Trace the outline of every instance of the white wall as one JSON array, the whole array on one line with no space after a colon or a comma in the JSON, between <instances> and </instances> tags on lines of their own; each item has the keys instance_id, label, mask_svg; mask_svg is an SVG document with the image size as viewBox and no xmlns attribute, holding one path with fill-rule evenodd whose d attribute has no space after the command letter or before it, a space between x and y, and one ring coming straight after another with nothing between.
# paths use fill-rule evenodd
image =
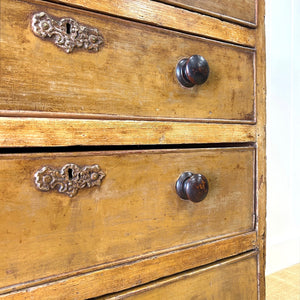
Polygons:
<instances>
[{"instance_id":1,"label":"white wall","mask_svg":"<svg viewBox=\"0 0 300 300\"><path fill-rule=\"evenodd\" d=\"M266 273L269 274L289 266L300 262L300 121L300 4L300 0L266 0L266 30L267 64L267 252Z\"/></svg>"}]
</instances>

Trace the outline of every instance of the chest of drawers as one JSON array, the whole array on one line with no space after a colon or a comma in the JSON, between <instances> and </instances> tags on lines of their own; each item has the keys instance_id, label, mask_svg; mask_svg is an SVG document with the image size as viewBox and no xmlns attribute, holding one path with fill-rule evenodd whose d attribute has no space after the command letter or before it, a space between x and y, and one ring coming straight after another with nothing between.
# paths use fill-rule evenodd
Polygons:
<instances>
[{"instance_id":1,"label":"chest of drawers","mask_svg":"<svg viewBox=\"0 0 300 300\"><path fill-rule=\"evenodd\" d=\"M251 0L227 1L85 1L79 0L39 1L1 0L0 63L1 74L0 97L0 194L0 298L9 299L264 299L265 176L265 99L264 2Z\"/></svg>"}]
</instances>

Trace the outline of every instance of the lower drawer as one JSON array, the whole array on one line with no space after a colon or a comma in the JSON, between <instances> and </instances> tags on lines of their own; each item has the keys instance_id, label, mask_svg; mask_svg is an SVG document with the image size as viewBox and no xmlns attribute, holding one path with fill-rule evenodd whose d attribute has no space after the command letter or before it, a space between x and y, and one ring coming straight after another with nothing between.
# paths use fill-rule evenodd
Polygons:
<instances>
[{"instance_id":1,"label":"lower drawer","mask_svg":"<svg viewBox=\"0 0 300 300\"><path fill-rule=\"evenodd\" d=\"M254 200L254 170L255 150L251 147L239 148L127 151L9 155L0 155L0 189L1 193L0 210L0 288L43 278L55 278L64 274L74 275L80 270L88 271L91 267L100 269L113 263L118 264L189 246L206 241L234 235L253 230ZM205 174L210 188L205 199L197 203L182 199L176 194L175 183L180 174L186 171ZM86 172L91 171L90 177L97 181L97 168L97 164L105 175L100 186L84 187ZM42 190L48 185L53 185L54 190L42 191L36 187L38 181ZM65 187L60 181L63 175L66 179ZM79 189L75 195L74 188L74 181ZM53 176L60 184L53 184ZM60 188L63 193L58 192L56 188ZM77 168L83 168L79 174ZM48 168L52 170L47 176Z\"/></svg>"},{"instance_id":2,"label":"lower drawer","mask_svg":"<svg viewBox=\"0 0 300 300\"><path fill-rule=\"evenodd\" d=\"M106 296L97 299L105 299L133 299L146 300L161 299L192 300L201 299L206 300L210 299L237 300L245 299L250 300L258 299L257 268L257 263L256 253L242 255L236 258L227 260L210 266L187 272L141 287L114 295Z\"/></svg>"}]
</instances>

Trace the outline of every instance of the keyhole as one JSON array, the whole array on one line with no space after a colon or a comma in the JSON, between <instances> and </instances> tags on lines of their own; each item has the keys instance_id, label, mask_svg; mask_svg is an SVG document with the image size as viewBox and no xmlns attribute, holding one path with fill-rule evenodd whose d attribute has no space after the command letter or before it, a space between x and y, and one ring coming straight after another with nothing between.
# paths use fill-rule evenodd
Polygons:
<instances>
[{"instance_id":1,"label":"keyhole","mask_svg":"<svg viewBox=\"0 0 300 300\"><path fill-rule=\"evenodd\" d=\"M70 34L71 32L71 24L70 23L66 23L66 30L67 34Z\"/></svg>"},{"instance_id":2,"label":"keyhole","mask_svg":"<svg viewBox=\"0 0 300 300\"><path fill-rule=\"evenodd\" d=\"M73 170L72 169L68 169L68 175L70 180L72 180L73 176Z\"/></svg>"}]
</instances>

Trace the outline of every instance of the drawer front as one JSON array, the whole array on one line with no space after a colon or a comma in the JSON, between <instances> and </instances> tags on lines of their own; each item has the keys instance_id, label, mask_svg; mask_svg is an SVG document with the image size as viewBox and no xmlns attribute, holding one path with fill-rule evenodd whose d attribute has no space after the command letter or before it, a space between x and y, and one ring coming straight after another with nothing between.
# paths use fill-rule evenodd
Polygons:
<instances>
[{"instance_id":1,"label":"drawer front","mask_svg":"<svg viewBox=\"0 0 300 300\"><path fill-rule=\"evenodd\" d=\"M220 1L200 0L162 0L162 2L170 3L176 5L186 8L210 14L214 16L220 17L231 20L236 21L239 23L244 23L248 25L256 25L256 0L224 0Z\"/></svg>"},{"instance_id":2,"label":"drawer front","mask_svg":"<svg viewBox=\"0 0 300 300\"><path fill-rule=\"evenodd\" d=\"M57 5L31 1L31 3L14 0L1 0L1 67L0 110L4 113L8 110L13 111L40 112L87 115L85 117L128 118L194 120L217 120L245 122L255 122L254 71L254 50L149 26L106 16L63 7ZM44 12L56 22L64 18L69 18L89 28L98 29L103 41L98 52L88 51L78 47L69 53L56 46L51 39L37 37L32 30L31 24L34 14ZM203 85L187 88L180 85L175 74L176 65L183 58L188 58L195 54L203 56L207 60L210 70L208 79Z\"/></svg>"},{"instance_id":3,"label":"drawer front","mask_svg":"<svg viewBox=\"0 0 300 300\"><path fill-rule=\"evenodd\" d=\"M250 148L229 148L225 149L205 149L144 151L51 154L43 156L36 154L24 156L12 156L2 155L0 163L0 187L2 198L0 202L0 217L1 221L0 234L0 277L1 287L49 276L70 272L98 265L125 260L134 260L136 256L145 256L197 243L253 230L254 198L254 150ZM75 197L55 191L40 191L36 186L34 174L45 174L45 166L59 171L70 162L80 167L97 165L105 175L100 186L80 189ZM179 198L175 190L175 183L180 174L186 171L201 173L206 176L209 186L207 197L203 201L196 203ZM48 178L39 176L38 183L49 183Z\"/></svg>"},{"instance_id":4,"label":"drawer front","mask_svg":"<svg viewBox=\"0 0 300 300\"><path fill-rule=\"evenodd\" d=\"M205 300L210 299L235 300L246 299L251 300L258 299L257 270L257 262L256 255L252 253L249 255L245 255L232 259L226 260L222 262L208 267L202 268L171 277L167 279L122 293L110 296L105 296L97 299L137 299L141 300L164 299L176 299L180 300L201 299Z\"/></svg>"}]
</instances>

